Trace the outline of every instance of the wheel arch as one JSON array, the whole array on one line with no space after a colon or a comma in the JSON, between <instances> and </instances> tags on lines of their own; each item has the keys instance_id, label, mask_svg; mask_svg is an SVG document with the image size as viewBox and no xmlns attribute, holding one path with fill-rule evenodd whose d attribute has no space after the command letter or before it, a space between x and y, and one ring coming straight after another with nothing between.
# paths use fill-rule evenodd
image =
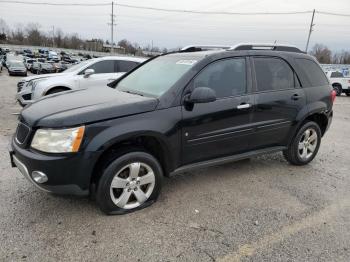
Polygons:
<instances>
[{"instance_id":1,"label":"wheel arch","mask_svg":"<svg viewBox=\"0 0 350 262\"><path fill-rule=\"evenodd\" d=\"M47 95L50 91L57 89L66 89L63 91L67 91L72 90L71 87L70 87L63 85L54 85L56 86L49 87L43 92L43 96Z\"/></svg>"},{"instance_id":2,"label":"wheel arch","mask_svg":"<svg viewBox=\"0 0 350 262\"><path fill-rule=\"evenodd\" d=\"M149 153L156 158L159 162L163 170L163 174L167 176L173 168L172 163L173 160L169 150L167 144L160 134L152 132L145 132L141 133L135 134L128 136L120 137L117 139L113 139L109 141L102 146L102 152L99 156L93 167L90 179L90 184L97 184L98 181L102 174L103 169L110 163L119 156L134 151L140 150Z\"/></svg>"}]
</instances>

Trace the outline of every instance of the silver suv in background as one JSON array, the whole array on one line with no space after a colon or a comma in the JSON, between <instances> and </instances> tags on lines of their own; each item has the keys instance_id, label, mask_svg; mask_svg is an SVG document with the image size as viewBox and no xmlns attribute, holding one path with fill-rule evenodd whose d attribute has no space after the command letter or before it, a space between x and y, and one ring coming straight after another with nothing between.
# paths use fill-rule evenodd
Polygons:
<instances>
[{"instance_id":1,"label":"silver suv in background","mask_svg":"<svg viewBox=\"0 0 350 262\"><path fill-rule=\"evenodd\" d=\"M24 78L17 85L17 89L16 100L23 106L29 104L44 96L64 91L80 89L81 88L100 87L106 87L108 83L116 79L145 61L146 58L109 56L87 60L69 68L62 73L58 73L42 75L38 75Z\"/></svg>"}]
</instances>

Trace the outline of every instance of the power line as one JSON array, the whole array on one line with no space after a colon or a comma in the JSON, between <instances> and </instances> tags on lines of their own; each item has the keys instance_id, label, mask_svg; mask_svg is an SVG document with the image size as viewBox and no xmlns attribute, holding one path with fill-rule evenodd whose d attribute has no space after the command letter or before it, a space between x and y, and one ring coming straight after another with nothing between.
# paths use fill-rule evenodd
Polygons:
<instances>
[{"instance_id":1,"label":"power line","mask_svg":"<svg viewBox=\"0 0 350 262\"><path fill-rule=\"evenodd\" d=\"M57 6L107 6L111 4L109 3L71 3L61 3L43 2L34 2L18 1L0 0L1 3L20 4L34 5L38 5Z\"/></svg>"},{"instance_id":2,"label":"power line","mask_svg":"<svg viewBox=\"0 0 350 262\"><path fill-rule=\"evenodd\" d=\"M298 11L282 12L238 12L216 11L210 11L190 10L174 9L162 8L146 6L141 6L125 4L116 3L115 5L120 7L136 9L156 11L164 12L183 13L201 14L212 15L243 15L241 16L248 15L287 15L306 14L313 13L313 10ZM46 2L20 1L0 0L0 3L18 4L35 5L60 6L84 6L88 7L101 6L108 6L111 4L106 2L104 3L58 3ZM350 17L350 14L339 13L319 11L316 11L316 13L326 15L348 17Z\"/></svg>"},{"instance_id":3,"label":"power line","mask_svg":"<svg viewBox=\"0 0 350 262\"><path fill-rule=\"evenodd\" d=\"M190 10L172 9L160 8L143 6L139 6L124 4L119 4L119 3L116 5L123 7L137 9L147 10L158 11L168 12L187 13L199 14L216 15L284 15L297 14L301 14L312 13L312 10L303 11L283 12L249 12L245 13L241 12L235 12L215 11L208 11Z\"/></svg>"},{"instance_id":4,"label":"power line","mask_svg":"<svg viewBox=\"0 0 350 262\"><path fill-rule=\"evenodd\" d=\"M330 12L316 11L316 13L326 15L337 16L350 17L350 14L335 13Z\"/></svg>"}]
</instances>

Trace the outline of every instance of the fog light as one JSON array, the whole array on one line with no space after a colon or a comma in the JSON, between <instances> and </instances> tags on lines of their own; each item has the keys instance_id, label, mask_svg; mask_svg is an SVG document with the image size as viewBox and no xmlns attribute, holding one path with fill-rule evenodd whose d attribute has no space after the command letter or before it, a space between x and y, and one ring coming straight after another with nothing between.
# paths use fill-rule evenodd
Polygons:
<instances>
[{"instance_id":1,"label":"fog light","mask_svg":"<svg viewBox=\"0 0 350 262\"><path fill-rule=\"evenodd\" d=\"M41 184L42 183L44 183L48 181L48 179L46 175L42 172L38 171L33 171L32 173L32 177L34 181Z\"/></svg>"}]
</instances>

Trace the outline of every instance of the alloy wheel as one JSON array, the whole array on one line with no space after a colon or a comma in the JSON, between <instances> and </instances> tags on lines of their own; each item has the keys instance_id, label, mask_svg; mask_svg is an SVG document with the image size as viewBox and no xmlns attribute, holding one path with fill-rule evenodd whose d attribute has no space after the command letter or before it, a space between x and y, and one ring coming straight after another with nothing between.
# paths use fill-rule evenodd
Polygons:
<instances>
[{"instance_id":1,"label":"alloy wheel","mask_svg":"<svg viewBox=\"0 0 350 262\"><path fill-rule=\"evenodd\" d=\"M150 166L144 163L140 162L134 162L125 166L119 170L112 180L110 188L110 195L112 200L114 204L120 208L127 209L132 209L137 207L144 203L151 195L153 191L155 184L155 176L154 172Z\"/></svg>"},{"instance_id":2,"label":"alloy wheel","mask_svg":"<svg viewBox=\"0 0 350 262\"><path fill-rule=\"evenodd\" d=\"M300 158L305 161L312 157L317 147L319 139L317 133L313 128L309 128L304 131L304 132L300 139L298 146L298 153Z\"/></svg>"}]
</instances>

